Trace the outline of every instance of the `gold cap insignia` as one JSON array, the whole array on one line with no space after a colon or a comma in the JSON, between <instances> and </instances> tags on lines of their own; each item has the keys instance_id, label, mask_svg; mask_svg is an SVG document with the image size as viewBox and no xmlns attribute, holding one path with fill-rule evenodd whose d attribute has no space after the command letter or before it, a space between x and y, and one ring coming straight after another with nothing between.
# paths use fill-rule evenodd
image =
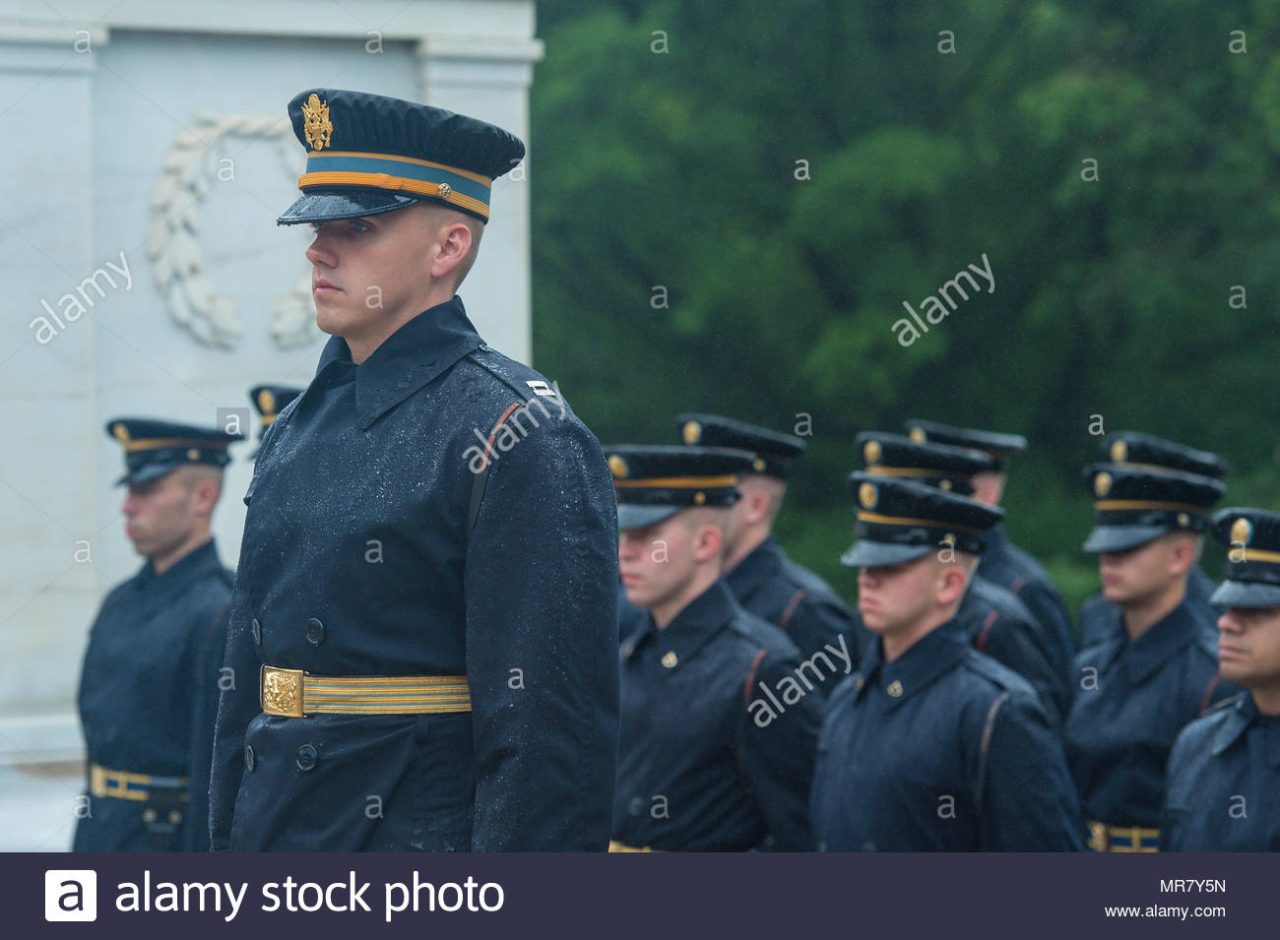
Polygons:
<instances>
[{"instance_id":1,"label":"gold cap insignia","mask_svg":"<svg viewBox=\"0 0 1280 940\"><path fill-rule=\"evenodd\" d=\"M927 436L925 431L922 428L916 427L909 430L909 439L913 442L918 444L927 442Z\"/></svg>"},{"instance_id":2,"label":"gold cap insignia","mask_svg":"<svg viewBox=\"0 0 1280 940\"><path fill-rule=\"evenodd\" d=\"M1190 524L1190 515L1184 512L1180 512L1177 517L1177 522L1180 528L1187 528Z\"/></svg>"},{"instance_id":3,"label":"gold cap insignia","mask_svg":"<svg viewBox=\"0 0 1280 940\"><path fill-rule=\"evenodd\" d=\"M703 505L706 501L706 497L705 492L699 491L695 493L693 501L695 505Z\"/></svg>"},{"instance_id":4,"label":"gold cap insignia","mask_svg":"<svg viewBox=\"0 0 1280 940\"><path fill-rule=\"evenodd\" d=\"M687 421L682 428L682 439L685 444L691 446L697 444L701 437L702 427L697 421Z\"/></svg>"},{"instance_id":5,"label":"gold cap insignia","mask_svg":"<svg viewBox=\"0 0 1280 940\"><path fill-rule=\"evenodd\" d=\"M117 422L112 428L112 434L120 443L127 443L130 439L130 435L126 426L122 423Z\"/></svg>"},{"instance_id":6,"label":"gold cap insignia","mask_svg":"<svg viewBox=\"0 0 1280 940\"><path fill-rule=\"evenodd\" d=\"M953 487L952 482L948 479L943 478L939 482L939 488L944 491L951 491Z\"/></svg>"},{"instance_id":7,"label":"gold cap insignia","mask_svg":"<svg viewBox=\"0 0 1280 940\"><path fill-rule=\"evenodd\" d=\"M259 392L258 399L259 410L264 414L274 414L276 405L273 393L269 389L264 389Z\"/></svg>"},{"instance_id":8,"label":"gold cap insignia","mask_svg":"<svg viewBox=\"0 0 1280 940\"><path fill-rule=\"evenodd\" d=\"M678 663L678 659L677 654L673 651L669 651L661 657L661 662L664 667L670 669L675 667Z\"/></svg>"},{"instance_id":9,"label":"gold cap insignia","mask_svg":"<svg viewBox=\"0 0 1280 940\"><path fill-rule=\"evenodd\" d=\"M881 445L877 441L871 440L864 445L863 452L864 461L868 465L873 465L877 463L881 457L882 451Z\"/></svg>"},{"instance_id":10,"label":"gold cap insignia","mask_svg":"<svg viewBox=\"0 0 1280 940\"><path fill-rule=\"evenodd\" d=\"M863 482L859 488L859 500L862 506L867 509L871 509L875 507L878 501L878 492L875 485L868 482Z\"/></svg>"},{"instance_id":11,"label":"gold cap insignia","mask_svg":"<svg viewBox=\"0 0 1280 940\"><path fill-rule=\"evenodd\" d=\"M1126 461L1128 457L1127 443L1122 440L1118 440L1111 445L1110 452L1110 457L1113 463L1122 463Z\"/></svg>"},{"instance_id":12,"label":"gold cap insignia","mask_svg":"<svg viewBox=\"0 0 1280 940\"><path fill-rule=\"evenodd\" d=\"M755 471L762 472L766 469L766 463L764 459L757 457L753 462L752 466Z\"/></svg>"},{"instance_id":13,"label":"gold cap insignia","mask_svg":"<svg viewBox=\"0 0 1280 940\"><path fill-rule=\"evenodd\" d=\"M437 184L437 197L441 199L447 199L452 192L452 187L447 183L444 182Z\"/></svg>"},{"instance_id":14,"label":"gold cap insignia","mask_svg":"<svg viewBox=\"0 0 1280 940\"><path fill-rule=\"evenodd\" d=\"M199 460L200 456L200 451L194 447L187 450L187 457L189 461L194 462Z\"/></svg>"},{"instance_id":15,"label":"gold cap insignia","mask_svg":"<svg viewBox=\"0 0 1280 940\"><path fill-rule=\"evenodd\" d=\"M302 107L304 122L304 135L307 145L317 152L331 145L331 136L334 129L330 116L328 104L320 100L317 94L312 93Z\"/></svg>"},{"instance_id":16,"label":"gold cap insignia","mask_svg":"<svg viewBox=\"0 0 1280 940\"><path fill-rule=\"evenodd\" d=\"M621 456L615 454L608 457L608 465L612 474L615 479L625 479L629 473L629 469L626 462Z\"/></svg>"},{"instance_id":17,"label":"gold cap insignia","mask_svg":"<svg viewBox=\"0 0 1280 940\"><path fill-rule=\"evenodd\" d=\"M1097 497L1104 497L1110 492L1112 485L1112 478L1110 474L1102 472L1096 475L1094 481L1094 491Z\"/></svg>"},{"instance_id":18,"label":"gold cap insignia","mask_svg":"<svg viewBox=\"0 0 1280 940\"><path fill-rule=\"evenodd\" d=\"M1253 532L1253 527L1250 521L1243 517L1236 519L1231 528L1230 533L1230 540L1233 546L1247 546L1251 539Z\"/></svg>"}]
</instances>

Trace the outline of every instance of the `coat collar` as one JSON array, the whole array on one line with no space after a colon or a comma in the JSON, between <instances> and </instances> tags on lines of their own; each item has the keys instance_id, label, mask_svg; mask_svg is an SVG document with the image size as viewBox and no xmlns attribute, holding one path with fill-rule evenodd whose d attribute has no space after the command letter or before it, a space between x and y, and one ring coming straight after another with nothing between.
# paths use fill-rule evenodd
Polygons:
<instances>
[{"instance_id":1,"label":"coat collar","mask_svg":"<svg viewBox=\"0 0 1280 940\"><path fill-rule=\"evenodd\" d=\"M1135 683L1142 682L1197 639L1204 630L1185 600L1135 641L1130 641L1123 632L1118 641L1121 647L1121 657L1130 680Z\"/></svg>"},{"instance_id":2,"label":"coat collar","mask_svg":"<svg viewBox=\"0 0 1280 940\"><path fill-rule=\"evenodd\" d=\"M364 431L385 413L447 370L460 359L482 345L482 340L467 317L461 298L456 296L449 301L429 309L410 320L389 337L362 363L355 367L357 420L360 428ZM317 376L333 362L351 362L350 350L344 338L333 336L327 343L319 360Z\"/></svg>"},{"instance_id":3,"label":"coat collar","mask_svg":"<svg viewBox=\"0 0 1280 940\"><path fill-rule=\"evenodd\" d=\"M668 670L676 669L692 659L699 649L723 629L741 609L735 600L724 580L720 579L681 610L665 629L659 630L655 627L651 614L647 614L644 626L624 645L623 654L628 657L651 641L654 645L658 661Z\"/></svg>"},{"instance_id":4,"label":"coat collar","mask_svg":"<svg viewBox=\"0 0 1280 940\"><path fill-rule=\"evenodd\" d=\"M145 563L133 581L136 587L145 588L155 585L185 584L222 567L218 554L215 539L210 540L187 554L162 574L157 575L150 560Z\"/></svg>"},{"instance_id":5,"label":"coat collar","mask_svg":"<svg viewBox=\"0 0 1280 940\"><path fill-rule=\"evenodd\" d=\"M785 556L780 545L771 534L738 563L724 578L735 597L744 603L782 570Z\"/></svg>"},{"instance_id":6,"label":"coat collar","mask_svg":"<svg viewBox=\"0 0 1280 940\"><path fill-rule=\"evenodd\" d=\"M1254 724L1262 727L1266 759L1271 767L1280 769L1280 716L1263 716L1258 710L1252 697L1247 691L1237 696L1230 706L1223 706L1227 711L1227 715L1214 734L1212 744L1212 754L1217 757L1229 748Z\"/></svg>"},{"instance_id":7,"label":"coat collar","mask_svg":"<svg viewBox=\"0 0 1280 940\"><path fill-rule=\"evenodd\" d=\"M892 663L887 664L883 661L882 640L878 638L870 645L854 680L856 699L873 694L892 709L926 688L938 678L955 667L967 654L969 647L966 632L957 619L952 619L936 628L919 640Z\"/></svg>"}]
</instances>

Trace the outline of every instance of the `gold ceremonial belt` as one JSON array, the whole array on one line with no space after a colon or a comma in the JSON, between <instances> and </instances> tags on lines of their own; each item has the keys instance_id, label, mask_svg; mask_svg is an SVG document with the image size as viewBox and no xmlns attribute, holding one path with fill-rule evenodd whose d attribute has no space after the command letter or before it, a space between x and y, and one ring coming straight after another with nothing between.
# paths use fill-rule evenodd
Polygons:
<instances>
[{"instance_id":1,"label":"gold ceremonial belt","mask_svg":"<svg viewBox=\"0 0 1280 940\"><path fill-rule=\"evenodd\" d=\"M1088 824L1090 829L1089 848L1097 852L1132 853L1155 853L1159 851L1160 829L1131 826L1118 826L1090 820Z\"/></svg>"},{"instance_id":2,"label":"gold ceremonial belt","mask_svg":"<svg viewBox=\"0 0 1280 940\"><path fill-rule=\"evenodd\" d=\"M430 714L471 712L468 681L465 676L322 677L308 674L303 671L263 665L260 674L260 703L264 714L285 717L302 717L318 713L343 714Z\"/></svg>"},{"instance_id":3,"label":"gold ceremonial belt","mask_svg":"<svg viewBox=\"0 0 1280 940\"><path fill-rule=\"evenodd\" d=\"M184 789L189 783L189 777L151 775L111 769L95 764L90 764L90 794L96 797L109 797L137 801L146 801L151 797L151 788L172 789ZM188 800L188 794L184 793L179 797L183 800Z\"/></svg>"},{"instance_id":4,"label":"gold ceremonial belt","mask_svg":"<svg viewBox=\"0 0 1280 940\"><path fill-rule=\"evenodd\" d=\"M656 850L648 847L640 848L634 847L615 840L611 840L608 847L609 853L651 853Z\"/></svg>"}]
</instances>

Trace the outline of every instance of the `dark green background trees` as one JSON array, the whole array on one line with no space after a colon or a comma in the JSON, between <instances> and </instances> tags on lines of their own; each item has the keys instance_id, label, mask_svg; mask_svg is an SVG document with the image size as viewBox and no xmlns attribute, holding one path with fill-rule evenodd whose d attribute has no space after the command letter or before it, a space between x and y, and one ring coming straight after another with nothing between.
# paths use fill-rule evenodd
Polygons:
<instances>
[{"instance_id":1,"label":"dark green background trees","mask_svg":"<svg viewBox=\"0 0 1280 940\"><path fill-rule=\"evenodd\" d=\"M538 8L546 52L533 88L534 357L604 441L675 441L674 413L712 409L786 430L811 415L812 441L779 525L786 545L852 598L852 580L835 559L849 539L852 516L845 475L860 464L851 440L860 429L896 429L910 416L1026 433L1034 448L1014 462L1007 505L1013 537L1048 563L1073 602L1093 588L1092 567L1077 549L1090 523L1079 467L1099 457L1090 417L1100 414L1107 430L1142 429L1219 452L1233 465L1227 502L1278 506L1278 453L1277 154L1280 149L1280 9L1264 2L1020 2L905 4L895 1L795 0L578 2L543 0ZM996 291L967 301L908 349L890 329L897 317L985 252L995 273Z\"/></svg>"}]
</instances>

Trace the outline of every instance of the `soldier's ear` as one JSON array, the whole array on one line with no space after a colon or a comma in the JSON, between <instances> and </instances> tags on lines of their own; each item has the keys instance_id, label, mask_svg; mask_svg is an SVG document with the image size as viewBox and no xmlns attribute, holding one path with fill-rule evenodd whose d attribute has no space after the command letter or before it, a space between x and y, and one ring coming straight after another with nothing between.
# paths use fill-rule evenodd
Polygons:
<instances>
[{"instance_id":1,"label":"soldier's ear","mask_svg":"<svg viewBox=\"0 0 1280 940\"><path fill-rule=\"evenodd\" d=\"M1195 563L1199 555L1197 542L1194 537L1179 535L1173 541L1174 553L1170 568L1177 577L1186 574Z\"/></svg>"},{"instance_id":2,"label":"soldier's ear","mask_svg":"<svg viewBox=\"0 0 1280 940\"><path fill-rule=\"evenodd\" d=\"M709 561L723 555L724 544L724 534L721 527L711 522L706 522L698 526L695 537L695 558L699 561Z\"/></svg>"},{"instance_id":3,"label":"soldier's ear","mask_svg":"<svg viewBox=\"0 0 1280 940\"><path fill-rule=\"evenodd\" d=\"M966 588L969 576L965 568L957 562L943 564L937 595L938 603L942 606L946 606L956 602L962 597Z\"/></svg>"},{"instance_id":4,"label":"soldier's ear","mask_svg":"<svg viewBox=\"0 0 1280 940\"><path fill-rule=\"evenodd\" d=\"M431 266L431 276L437 280L452 277L459 279L458 275L465 276L466 268L469 264L473 237L470 227L464 222L459 220L445 223L438 229L435 254Z\"/></svg>"},{"instance_id":5,"label":"soldier's ear","mask_svg":"<svg viewBox=\"0 0 1280 940\"><path fill-rule=\"evenodd\" d=\"M192 490L193 507L197 514L211 516L221 493L221 479L211 476L206 476L197 480Z\"/></svg>"}]
</instances>

